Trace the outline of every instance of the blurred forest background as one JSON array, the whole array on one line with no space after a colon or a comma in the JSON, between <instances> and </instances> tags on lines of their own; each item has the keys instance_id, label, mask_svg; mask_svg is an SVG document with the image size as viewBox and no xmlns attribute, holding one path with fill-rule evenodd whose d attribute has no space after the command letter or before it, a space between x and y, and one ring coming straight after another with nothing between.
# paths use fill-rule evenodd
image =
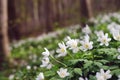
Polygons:
<instances>
[{"instance_id":1,"label":"blurred forest background","mask_svg":"<svg viewBox=\"0 0 120 80\"><path fill-rule=\"evenodd\" d=\"M67 26L72 24L76 24L82 22L80 21L84 22L84 21L83 17L87 17L87 18L97 14L100 13L113 11L117 11L120 9L119 4L120 6L120 1L118 0L8 0L8 27L9 25L8 29L10 38L17 39L21 39L19 38L27 36L36 35L45 32L51 31L55 29L56 28Z\"/></svg>"},{"instance_id":2,"label":"blurred forest background","mask_svg":"<svg viewBox=\"0 0 120 80\"><path fill-rule=\"evenodd\" d=\"M120 6L120 0L0 0L0 53L4 53L6 57L9 53L10 53L8 48L9 46L9 42L11 42L13 40L17 40L28 37L32 36L36 36L41 34L43 33L47 33L51 31L53 31L60 28L65 28L63 27L68 26L74 24L83 24L87 20L92 17L98 15L96 14L119 11L120 9L119 4ZM0 58L1 60L2 62L2 58ZM1 57L3 54L0 55Z\"/></svg>"}]
</instances>

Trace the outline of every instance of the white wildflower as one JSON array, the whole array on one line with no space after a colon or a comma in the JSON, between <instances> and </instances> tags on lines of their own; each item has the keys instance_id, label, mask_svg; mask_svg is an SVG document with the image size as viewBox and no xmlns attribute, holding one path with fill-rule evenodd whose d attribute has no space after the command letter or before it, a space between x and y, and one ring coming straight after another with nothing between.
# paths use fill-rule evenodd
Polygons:
<instances>
[{"instance_id":1,"label":"white wildflower","mask_svg":"<svg viewBox=\"0 0 120 80\"><path fill-rule=\"evenodd\" d=\"M98 40L96 40L100 42L100 45L103 45L108 46L110 41L111 41L111 38L108 38L108 34L106 32L106 34L99 37L98 36Z\"/></svg>"},{"instance_id":2,"label":"white wildflower","mask_svg":"<svg viewBox=\"0 0 120 80\"><path fill-rule=\"evenodd\" d=\"M67 48L64 43L63 41L62 43L58 43L59 47L60 48L55 51L60 54L58 56L58 57L65 56L67 55L67 51L66 48Z\"/></svg>"},{"instance_id":3,"label":"white wildflower","mask_svg":"<svg viewBox=\"0 0 120 80\"><path fill-rule=\"evenodd\" d=\"M57 71L58 75L62 78L66 78L65 77L70 75L68 71L67 73L67 69L62 68L61 67L59 71Z\"/></svg>"},{"instance_id":4,"label":"white wildflower","mask_svg":"<svg viewBox=\"0 0 120 80\"><path fill-rule=\"evenodd\" d=\"M50 54L50 53L47 48L43 48L45 49L45 52L42 52L42 54L44 57L48 57Z\"/></svg>"},{"instance_id":5,"label":"white wildflower","mask_svg":"<svg viewBox=\"0 0 120 80\"><path fill-rule=\"evenodd\" d=\"M103 69L100 69L100 72L97 72L96 75L97 80L106 80L111 78L113 76L110 74L110 70L107 70L105 73Z\"/></svg>"},{"instance_id":6,"label":"white wildflower","mask_svg":"<svg viewBox=\"0 0 120 80\"><path fill-rule=\"evenodd\" d=\"M111 34L112 32L113 34L114 30L119 30L120 32L120 25L114 22L112 22L112 23L107 26L107 27Z\"/></svg>"},{"instance_id":7,"label":"white wildflower","mask_svg":"<svg viewBox=\"0 0 120 80\"><path fill-rule=\"evenodd\" d=\"M89 80L87 78L83 79L85 78L79 77L79 80Z\"/></svg>"},{"instance_id":8,"label":"white wildflower","mask_svg":"<svg viewBox=\"0 0 120 80\"><path fill-rule=\"evenodd\" d=\"M120 47L116 50L118 50L119 53L120 51Z\"/></svg>"},{"instance_id":9,"label":"white wildflower","mask_svg":"<svg viewBox=\"0 0 120 80\"><path fill-rule=\"evenodd\" d=\"M71 39L70 37L68 37L68 41L66 43L67 47L70 47L68 48L74 52L72 53L75 53L79 51L78 42L79 41L75 39Z\"/></svg>"},{"instance_id":10,"label":"white wildflower","mask_svg":"<svg viewBox=\"0 0 120 80\"><path fill-rule=\"evenodd\" d=\"M37 68L37 66L34 66L33 69L36 70Z\"/></svg>"},{"instance_id":11,"label":"white wildflower","mask_svg":"<svg viewBox=\"0 0 120 80\"><path fill-rule=\"evenodd\" d=\"M36 79L37 80L44 80L44 74L41 72L40 72Z\"/></svg>"},{"instance_id":12,"label":"white wildflower","mask_svg":"<svg viewBox=\"0 0 120 80\"><path fill-rule=\"evenodd\" d=\"M30 70L31 68L31 66L29 65L25 67L27 68L25 69Z\"/></svg>"},{"instance_id":13,"label":"white wildflower","mask_svg":"<svg viewBox=\"0 0 120 80\"><path fill-rule=\"evenodd\" d=\"M111 20L109 15L104 15L101 20L100 22L103 23L112 21Z\"/></svg>"},{"instance_id":14,"label":"white wildflower","mask_svg":"<svg viewBox=\"0 0 120 80\"><path fill-rule=\"evenodd\" d=\"M85 36L83 41L80 41L80 42L82 46L80 48L81 50L85 51L89 50L93 48L93 42L91 41L89 41L89 36L87 35Z\"/></svg>"},{"instance_id":15,"label":"white wildflower","mask_svg":"<svg viewBox=\"0 0 120 80\"><path fill-rule=\"evenodd\" d=\"M10 76L9 74L9 80L13 80L15 76L16 75L11 74Z\"/></svg>"},{"instance_id":16,"label":"white wildflower","mask_svg":"<svg viewBox=\"0 0 120 80\"><path fill-rule=\"evenodd\" d=\"M44 57L42 60L42 65L39 67L46 67L49 63L50 61L48 57Z\"/></svg>"},{"instance_id":17,"label":"white wildflower","mask_svg":"<svg viewBox=\"0 0 120 80\"><path fill-rule=\"evenodd\" d=\"M90 34L91 32L91 30L87 24L82 30L82 32L86 34Z\"/></svg>"},{"instance_id":18,"label":"white wildflower","mask_svg":"<svg viewBox=\"0 0 120 80\"><path fill-rule=\"evenodd\" d=\"M102 30L100 31L95 31L95 33L97 36L98 37L102 37L104 34Z\"/></svg>"},{"instance_id":19,"label":"white wildflower","mask_svg":"<svg viewBox=\"0 0 120 80\"><path fill-rule=\"evenodd\" d=\"M120 61L120 55L118 55L117 59L119 59Z\"/></svg>"},{"instance_id":20,"label":"white wildflower","mask_svg":"<svg viewBox=\"0 0 120 80\"><path fill-rule=\"evenodd\" d=\"M50 63L49 63L46 68L49 69L51 69L53 65Z\"/></svg>"},{"instance_id":21,"label":"white wildflower","mask_svg":"<svg viewBox=\"0 0 120 80\"><path fill-rule=\"evenodd\" d=\"M120 80L120 75L118 75L118 80Z\"/></svg>"},{"instance_id":22,"label":"white wildflower","mask_svg":"<svg viewBox=\"0 0 120 80\"><path fill-rule=\"evenodd\" d=\"M114 39L120 41L120 31L118 30L113 30L112 33Z\"/></svg>"},{"instance_id":23,"label":"white wildflower","mask_svg":"<svg viewBox=\"0 0 120 80\"><path fill-rule=\"evenodd\" d=\"M52 67L52 63L51 65L50 61L48 57L44 57L42 60L42 65L41 63L40 67L44 67L48 69L51 69Z\"/></svg>"}]
</instances>

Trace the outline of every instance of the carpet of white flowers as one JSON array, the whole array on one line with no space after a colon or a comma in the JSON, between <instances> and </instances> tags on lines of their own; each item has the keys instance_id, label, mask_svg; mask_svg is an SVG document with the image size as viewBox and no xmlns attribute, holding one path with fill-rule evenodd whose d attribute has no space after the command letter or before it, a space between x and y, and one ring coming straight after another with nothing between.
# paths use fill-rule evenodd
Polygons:
<instances>
[{"instance_id":1,"label":"carpet of white flowers","mask_svg":"<svg viewBox=\"0 0 120 80\"><path fill-rule=\"evenodd\" d=\"M74 25L73 27L69 28L46 35L41 36L37 38L32 38L25 40L23 40L16 44L12 45L11 44L12 57L19 61L19 57L21 59L19 63L15 63L15 64L20 66L16 68L13 68L11 72L9 72L9 80L120 80L120 14L118 13L110 13L110 14L98 16L97 18L89 20L94 24L87 25L83 28L82 28L78 25Z\"/></svg>"}]
</instances>

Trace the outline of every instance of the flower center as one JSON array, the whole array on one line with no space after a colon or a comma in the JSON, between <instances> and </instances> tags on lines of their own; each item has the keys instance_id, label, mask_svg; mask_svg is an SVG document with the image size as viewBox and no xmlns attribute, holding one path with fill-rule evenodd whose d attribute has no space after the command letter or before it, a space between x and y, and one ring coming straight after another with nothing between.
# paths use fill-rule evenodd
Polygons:
<instances>
[{"instance_id":1,"label":"flower center","mask_svg":"<svg viewBox=\"0 0 120 80\"><path fill-rule=\"evenodd\" d=\"M74 43L71 45L74 47L76 47L76 44Z\"/></svg>"},{"instance_id":2,"label":"flower center","mask_svg":"<svg viewBox=\"0 0 120 80\"><path fill-rule=\"evenodd\" d=\"M63 48L61 48L61 52L65 52L65 49Z\"/></svg>"},{"instance_id":3,"label":"flower center","mask_svg":"<svg viewBox=\"0 0 120 80\"><path fill-rule=\"evenodd\" d=\"M65 75L65 73L62 72L61 75L63 78Z\"/></svg>"},{"instance_id":4,"label":"flower center","mask_svg":"<svg viewBox=\"0 0 120 80\"><path fill-rule=\"evenodd\" d=\"M106 43L108 41L105 39L103 39L103 42Z\"/></svg>"},{"instance_id":5,"label":"flower center","mask_svg":"<svg viewBox=\"0 0 120 80\"><path fill-rule=\"evenodd\" d=\"M45 60L45 62L50 62L47 60Z\"/></svg>"},{"instance_id":6,"label":"flower center","mask_svg":"<svg viewBox=\"0 0 120 80\"><path fill-rule=\"evenodd\" d=\"M103 75L104 79L107 79L107 76L105 74Z\"/></svg>"},{"instance_id":7,"label":"flower center","mask_svg":"<svg viewBox=\"0 0 120 80\"><path fill-rule=\"evenodd\" d=\"M117 36L117 39L120 40L120 36Z\"/></svg>"},{"instance_id":8,"label":"flower center","mask_svg":"<svg viewBox=\"0 0 120 80\"><path fill-rule=\"evenodd\" d=\"M85 44L85 48L89 48L89 45L87 44Z\"/></svg>"}]
</instances>

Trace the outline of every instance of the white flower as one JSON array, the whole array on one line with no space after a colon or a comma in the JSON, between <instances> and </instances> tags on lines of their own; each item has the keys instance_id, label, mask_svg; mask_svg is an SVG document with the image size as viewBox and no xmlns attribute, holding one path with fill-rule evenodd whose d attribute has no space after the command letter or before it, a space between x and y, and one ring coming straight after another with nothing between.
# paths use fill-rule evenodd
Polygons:
<instances>
[{"instance_id":1,"label":"white flower","mask_svg":"<svg viewBox=\"0 0 120 80\"><path fill-rule=\"evenodd\" d=\"M112 21L111 20L109 15L104 15L101 20L100 22L103 23Z\"/></svg>"},{"instance_id":2,"label":"white flower","mask_svg":"<svg viewBox=\"0 0 120 80\"><path fill-rule=\"evenodd\" d=\"M119 53L120 51L120 47L116 50L118 50Z\"/></svg>"},{"instance_id":3,"label":"white flower","mask_svg":"<svg viewBox=\"0 0 120 80\"><path fill-rule=\"evenodd\" d=\"M50 63L49 63L46 68L49 69L51 69L53 65Z\"/></svg>"},{"instance_id":4,"label":"white flower","mask_svg":"<svg viewBox=\"0 0 120 80\"><path fill-rule=\"evenodd\" d=\"M63 41L62 43L58 43L59 47L60 48L55 51L60 54L58 56L58 57L65 56L67 55L67 51L66 48L67 48L64 43Z\"/></svg>"},{"instance_id":5,"label":"white flower","mask_svg":"<svg viewBox=\"0 0 120 80\"><path fill-rule=\"evenodd\" d=\"M37 66L34 66L33 69L36 70L37 68Z\"/></svg>"},{"instance_id":6,"label":"white flower","mask_svg":"<svg viewBox=\"0 0 120 80\"><path fill-rule=\"evenodd\" d=\"M118 80L120 80L120 75L118 75Z\"/></svg>"},{"instance_id":7,"label":"white flower","mask_svg":"<svg viewBox=\"0 0 120 80\"><path fill-rule=\"evenodd\" d=\"M85 78L79 77L79 80L89 80L87 78L83 79Z\"/></svg>"},{"instance_id":8,"label":"white flower","mask_svg":"<svg viewBox=\"0 0 120 80\"><path fill-rule=\"evenodd\" d=\"M113 76L110 74L110 70L107 70L105 73L103 69L100 69L100 72L97 72L96 75L97 80L106 80L111 78Z\"/></svg>"},{"instance_id":9,"label":"white flower","mask_svg":"<svg viewBox=\"0 0 120 80\"><path fill-rule=\"evenodd\" d=\"M49 63L50 61L48 57L44 57L42 60L42 65L39 67L46 67Z\"/></svg>"},{"instance_id":10,"label":"white flower","mask_svg":"<svg viewBox=\"0 0 120 80\"><path fill-rule=\"evenodd\" d=\"M44 57L48 57L50 54L50 53L47 48L43 48L45 49L45 52L42 52L42 54Z\"/></svg>"},{"instance_id":11,"label":"white flower","mask_svg":"<svg viewBox=\"0 0 120 80\"><path fill-rule=\"evenodd\" d=\"M112 22L112 23L107 26L107 27L110 32L111 33L115 31L113 30L119 30L120 32L120 25L114 22Z\"/></svg>"},{"instance_id":12,"label":"white flower","mask_svg":"<svg viewBox=\"0 0 120 80\"><path fill-rule=\"evenodd\" d=\"M40 72L36 79L37 80L44 80L44 74L41 72Z\"/></svg>"},{"instance_id":13,"label":"white flower","mask_svg":"<svg viewBox=\"0 0 120 80\"><path fill-rule=\"evenodd\" d=\"M102 37L104 34L102 30L100 31L95 31L95 33L97 36L98 37Z\"/></svg>"},{"instance_id":14,"label":"white flower","mask_svg":"<svg viewBox=\"0 0 120 80\"><path fill-rule=\"evenodd\" d=\"M86 34L90 34L91 32L91 30L87 24L82 30L82 32Z\"/></svg>"},{"instance_id":15,"label":"white flower","mask_svg":"<svg viewBox=\"0 0 120 80\"><path fill-rule=\"evenodd\" d=\"M108 46L110 41L111 41L111 38L108 38L108 34L106 32L106 34L99 37L98 36L98 40L96 40L100 42L100 45L103 45Z\"/></svg>"},{"instance_id":16,"label":"white flower","mask_svg":"<svg viewBox=\"0 0 120 80\"><path fill-rule=\"evenodd\" d=\"M13 80L15 76L16 75L11 74L9 77L9 80Z\"/></svg>"},{"instance_id":17,"label":"white flower","mask_svg":"<svg viewBox=\"0 0 120 80\"><path fill-rule=\"evenodd\" d=\"M66 43L67 47L70 47L68 48L74 52L72 53L75 53L79 51L78 42L79 41L75 39L71 39L70 37L68 37L68 41Z\"/></svg>"},{"instance_id":18,"label":"white flower","mask_svg":"<svg viewBox=\"0 0 120 80\"><path fill-rule=\"evenodd\" d=\"M61 67L59 71L57 71L58 75L62 78L66 78L65 77L70 75L67 71L67 69L62 68Z\"/></svg>"},{"instance_id":19,"label":"white flower","mask_svg":"<svg viewBox=\"0 0 120 80\"><path fill-rule=\"evenodd\" d=\"M28 70L32 69L30 68L32 67L28 65L26 68Z\"/></svg>"},{"instance_id":20,"label":"white flower","mask_svg":"<svg viewBox=\"0 0 120 80\"><path fill-rule=\"evenodd\" d=\"M114 39L120 41L120 34L119 30L113 30L112 33Z\"/></svg>"},{"instance_id":21,"label":"white flower","mask_svg":"<svg viewBox=\"0 0 120 80\"><path fill-rule=\"evenodd\" d=\"M119 59L120 61L120 55L118 55L117 59Z\"/></svg>"},{"instance_id":22,"label":"white flower","mask_svg":"<svg viewBox=\"0 0 120 80\"><path fill-rule=\"evenodd\" d=\"M116 24L117 23L113 22L107 26L108 29L111 33L113 29L115 29Z\"/></svg>"},{"instance_id":23,"label":"white flower","mask_svg":"<svg viewBox=\"0 0 120 80\"><path fill-rule=\"evenodd\" d=\"M48 57L43 57L42 61L42 65L41 63L40 67L46 67L47 69L51 69L52 67L52 63L51 65L50 61Z\"/></svg>"},{"instance_id":24,"label":"white flower","mask_svg":"<svg viewBox=\"0 0 120 80\"><path fill-rule=\"evenodd\" d=\"M91 41L89 41L89 36L87 34L85 37L84 35L84 39L85 40L81 41L80 42L82 46L80 46L80 49L84 51L85 51L89 50L93 48L93 42Z\"/></svg>"}]
</instances>

